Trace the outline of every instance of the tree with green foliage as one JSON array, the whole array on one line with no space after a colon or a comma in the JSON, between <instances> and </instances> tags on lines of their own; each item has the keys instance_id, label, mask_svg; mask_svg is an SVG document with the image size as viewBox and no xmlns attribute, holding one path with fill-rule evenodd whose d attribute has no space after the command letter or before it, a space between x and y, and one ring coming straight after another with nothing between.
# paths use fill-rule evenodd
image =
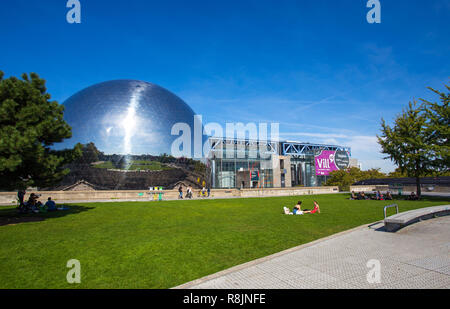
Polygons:
<instances>
[{"instance_id":1,"label":"tree with green foliage","mask_svg":"<svg viewBox=\"0 0 450 309\"><path fill-rule=\"evenodd\" d=\"M416 101L409 103L408 108L400 115L396 119L392 127L387 124L382 118L382 135L378 136L378 141L382 148L382 153L387 154L385 158L393 161L399 168L401 173L405 173L408 177L412 177L416 179L417 196L421 197L421 184L420 177L424 177L432 171L432 167L429 150L427 146L428 138L426 127L427 119L423 111L423 106L418 106Z\"/></svg>"},{"instance_id":2,"label":"tree with green foliage","mask_svg":"<svg viewBox=\"0 0 450 309\"><path fill-rule=\"evenodd\" d=\"M432 88L428 88L439 96L441 103L435 102L431 102L421 99L424 105L424 112L427 119L425 127L427 138L427 147L435 174L448 174L450 170L450 109L449 105L450 99L450 86L445 86L449 92L448 93L440 92Z\"/></svg>"},{"instance_id":3,"label":"tree with green foliage","mask_svg":"<svg viewBox=\"0 0 450 309\"><path fill-rule=\"evenodd\" d=\"M396 168L392 173L391 171L388 175L388 178L404 178L408 177L407 174L401 171L400 168Z\"/></svg>"},{"instance_id":4,"label":"tree with green foliage","mask_svg":"<svg viewBox=\"0 0 450 309\"><path fill-rule=\"evenodd\" d=\"M358 167L353 167L346 170L339 170L331 172L329 177L325 184L328 186L339 186L340 191L349 191L351 185L359 181L369 179L382 178L386 178L386 175L379 170L381 169L370 169L366 171L361 171Z\"/></svg>"},{"instance_id":5,"label":"tree with green foliage","mask_svg":"<svg viewBox=\"0 0 450 309\"><path fill-rule=\"evenodd\" d=\"M431 102L421 99L423 103L419 106L415 103L410 103L407 109L400 115L396 119L392 128L382 119L382 135L377 137L382 148L382 152L389 156L385 157L390 159L399 167L394 175L403 175L416 178L417 194L420 198L421 192L420 177L440 175L445 175L449 173L450 161L450 146L449 142L450 130L450 111L449 107L450 93L445 94L431 88L428 89L439 95L441 103ZM448 86L445 87L450 90Z\"/></svg>"},{"instance_id":6,"label":"tree with green foliage","mask_svg":"<svg viewBox=\"0 0 450 309\"><path fill-rule=\"evenodd\" d=\"M93 142L87 144L82 146L82 156L77 160L79 164L80 163L88 164L93 163L99 161L99 156L103 154L98 150Z\"/></svg>"},{"instance_id":7,"label":"tree with green foliage","mask_svg":"<svg viewBox=\"0 0 450 309\"><path fill-rule=\"evenodd\" d=\"M194 160L193 164L194 164L193 170L198 173L203 174L207 173L206 172L206 166L203 162L195 160Z\"/></svg>"},{"instance_id":8,"label":"tree with green foliage","mask_svg":"<svg viewBox=\"0 0 450 309\"><path fill-rule=\"evenodd\" d=\"M22 80L15 77L3 79L4 73L0 71L0 189L7 190L24 189L31 186L46 187L56 184L70 171L63 167L81 155L81 145L77 145L74 149L56 151L51 148L54 144L71 137L71 128L63 119L64 106L55 101L51 101L51 96L47 92L44 80L34 73L22 75Z\"/></svg>"},{"instance_id":9,"label":"tree with green foliage","mask_svg":"<svg viewBox=\"0 0 450 309\"><path fill-rule=\"evenodd\" d=\"M379 168L373 168L366 171L361 171L361 179L357 181L371 179L380 179L387 178L387 175L379 170L382 170Z\"/></svg>"},{"instance_id":10,"label":"tree with green foliage","mask_svg":"<svg viewBox=\"0 0 450 309\"><path fill-rule=\"evenodd\" d=\"M329 177L326 182L325 185L330 186L338 186L341 192L342 191L348 191L350 186L354 183L360 180L361 175L361 171L358 167L353 167L346 170L339 170L331 172Z\"/></svg>"}]
</instances>

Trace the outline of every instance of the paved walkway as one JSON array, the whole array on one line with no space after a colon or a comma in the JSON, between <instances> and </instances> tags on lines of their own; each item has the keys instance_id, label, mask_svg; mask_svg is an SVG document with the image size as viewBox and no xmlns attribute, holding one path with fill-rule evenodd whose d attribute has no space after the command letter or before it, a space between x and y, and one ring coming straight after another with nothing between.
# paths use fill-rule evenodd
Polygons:
<instances>
[{"instance_id":1,"label":"paved walkway","mask_svg":"<svg viewBox=\"0 0 450 309\"><path fill-rule=\"evenodd\" d=\"M383 224L379 223L369 226L362 227L295 248L258 260L241 265L233 268L183 285L177 288L232 289L297 289L320 288L416 288L420 289L437 288L450 288L450 216L424 221L407 227L395 233L387 233L382 230ZM367 280L367 275L370 270L366 265L368 261L374 259L380 260L381 270L381 283L374 283L370 284Z\"/></svg>"}]
</instances>

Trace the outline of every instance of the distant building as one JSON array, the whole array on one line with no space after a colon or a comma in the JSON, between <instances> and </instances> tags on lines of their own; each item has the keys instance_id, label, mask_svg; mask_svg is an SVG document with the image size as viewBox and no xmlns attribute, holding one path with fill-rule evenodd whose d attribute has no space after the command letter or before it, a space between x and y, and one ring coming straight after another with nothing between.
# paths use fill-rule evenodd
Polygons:
<instances>
[{"instance_id":1,"label":"distant building","mask_svg":"<svg viewBox=\"0 0 450 309\"><path fill-rule=\"evenodd\" d=\"M213 188L274 188L299 186L312 187L322 185L328 178L331 171L350 167L351 149L344 146L315 144L287 141L258 141L235 139L209 138L211 150L208 159L211 178L210 182Z\"/></svg>"},{"instance_id":2,"label":"distant building","mask_svg":"<svg viewBox=\"0 0 450 309\"><path fill-rule=\"evenodd\" d=\"M362 169L362 164L357 160L359 159L354 158L350 158L350 162L349 166L350 168L355 167L361 169Z\"/></svg>"}]
</instances>

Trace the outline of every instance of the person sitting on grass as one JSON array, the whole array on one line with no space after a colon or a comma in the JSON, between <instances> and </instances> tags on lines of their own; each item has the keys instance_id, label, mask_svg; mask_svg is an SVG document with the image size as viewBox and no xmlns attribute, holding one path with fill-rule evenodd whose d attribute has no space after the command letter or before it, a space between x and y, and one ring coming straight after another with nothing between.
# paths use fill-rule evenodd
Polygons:
<instances>
[{"instance_id":1,"label":"person sitting on grass","mask_svg":"<svg viewBox=\"0 0 450 309\"><path fill-rule=\"evenodd\" d=\"M38 199L40 195L36 195L35 193L31 193L27 202L26 205L27 210L36 213L38 213L40 208L42 205L42 204Z\"/></svg>"},{"instance_id":2,"label":"person sitting on grass","mask_svg":"<svg viewBox=\"0 0 450 309\"><path fill-rule=\"evenodd\" d=\"M411 192L410 196L407 198L410 200L417 200L419 199L418 195L415 194L415 192Z\"/></svg>"},{"instance_id":3,"label":"person sitting on grass","mask_svg":"<svg viewBox=\"0 0 450 309\"><path fill-rule=\"evenodd\" d=\"M26 204L27 206L27 208L31 209L36 203L37 198L35 194L33 193L31 193L28 199Z\"/></svg>"},{"instance_id":4,"label":"person sitting on grass","mask_svg":"<svg viewBox=\"0 0 450 309\"><path fill-rule=\"evenodd\" d=\"M358 194L358 198L356 199L361 200L366 200L367 198L365 194L365 192L361 192Z\"/></svg>"},{"instance_id":5,"label":"person sitting on grass","mask_svg":"<svg viewBox=\"0 0 450 309\"><path fill-rule=\"evenodd\" d=\"M314 203L314 209L312 210L304 209L306 210L301 210L301 208L302 202L300 201L299 200L296 206L294 206L293 213L295 215L312 214L316 213L316 212L320 213L320 209L319 205L315 200Z\"/></svg>"},{"instance_id":6,"label":"person sitting on grass","mask_svg":"<svg viewBox=\"0 0 450 309\"><path fill-rule=\"evenodd\" d=\"M56 205L54 201L50 198L52 197L48 197L48 201L46 202L45 206L49 212L53 211L57 211Z\"/></svg>"},{"instance_id":7,"label":"person sitting on grass","mask_svg":"<svg viewBox=\"0 0 450 309\"><path fill-rule=\"evenodd\" d=\"M376 200L380 200L380 191L376 191L375 194L375 198Z\"/></svg>"},{"instance_id":8,"label":"person sitting on grass","mask_svg":"<svg viewBox=\"0 0 450 309\"><path fill-rule=\"evenodd\" d=\"M386 196L386 198L384 199L389 200L393 200L393 198L390 191L387 191Z\"/></svg>"},{"instance_id":9,"label":"person sitting on grass","mask_svg":"<svg viewBox=\"0 0 450 309\"><path fill-rule=\"evenodd\" d=\"M317 201L315 201L313 202L314 206L313 210L303 210L303 213L306 214L315 214L316 212L318 213L322 212L320 211L320 207Z\"/></svg>"},{"instance_id":10,"label":"person sitting on grass","mask_svg":"<svg viewBox=\"0 0 450 309\"><path fill-rule=\"evenodd\" d=\"M354 191L352 191L350 200L357 200L357 197Z\"/></svg>"},{"instance_id":11,"label":"person sitting on grass","mask_svg":"<svg viewBox=\"0 0 450 309\"><path fill-rule=\"evenodd\" d=\"M303 210L302 212L301 207L302 201L298 201L298 203L294 206L293 210L293 214L296 215L301 215L303 214Z\"/></svg>"}]
</instances>

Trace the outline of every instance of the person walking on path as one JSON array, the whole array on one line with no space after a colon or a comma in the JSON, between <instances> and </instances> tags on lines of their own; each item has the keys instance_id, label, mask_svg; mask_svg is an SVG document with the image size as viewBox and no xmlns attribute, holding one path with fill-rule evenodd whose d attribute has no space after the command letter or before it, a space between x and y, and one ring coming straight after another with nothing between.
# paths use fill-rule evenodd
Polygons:
<instances>
[{"instance_id":1,"label":"person walking on path","mask_svg":"<svg viewBox=\"0 0 450 309\"><path fill-rule=\"evenodd\" d=\"M179 192L179 199L183 199L183 191L182 186L181 184L178 190Z\"/></svg>"}]
</instances>

